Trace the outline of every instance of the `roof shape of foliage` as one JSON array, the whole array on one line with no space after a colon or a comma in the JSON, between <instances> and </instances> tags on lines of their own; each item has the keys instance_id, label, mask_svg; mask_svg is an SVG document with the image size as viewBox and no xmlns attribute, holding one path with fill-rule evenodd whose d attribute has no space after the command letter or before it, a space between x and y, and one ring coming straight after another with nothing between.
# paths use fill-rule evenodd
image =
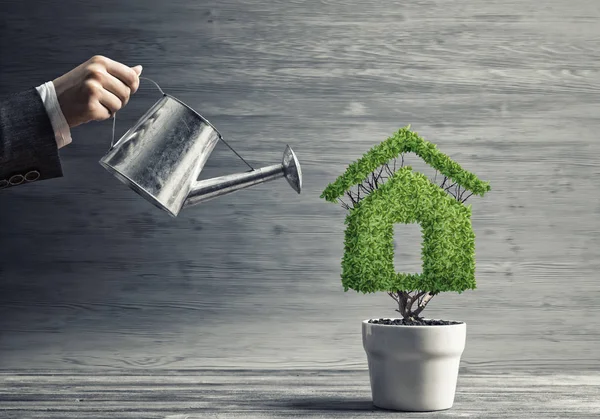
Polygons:
<instances>
[{"instance_id":1,"label":"roof shape of foliage","mask_svg":"<svg viewBox=\"0 0 600 419\"><path fill-rule=\"evenodd\" d=\"M425 140L416 133L410 130L410 125L400 129L392 136L372 148L359 159L348 166L347 170L324 190L321 196L330 202L335 202L354 186L363 182L368 175L384 164L404 153L413 152L420 157L430 166L462 187L477 195L482 196L491 189L489 183L481 180L474 174L465 170L457 163L452 160L445 154L438 150L436 145Z\"/></svg>"}]
</instances>

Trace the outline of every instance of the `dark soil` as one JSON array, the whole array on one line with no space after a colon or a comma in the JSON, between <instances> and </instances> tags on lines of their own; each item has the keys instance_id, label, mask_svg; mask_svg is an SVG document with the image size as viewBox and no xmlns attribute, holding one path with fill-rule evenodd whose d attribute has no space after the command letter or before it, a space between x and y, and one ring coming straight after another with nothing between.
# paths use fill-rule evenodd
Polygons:
<instances>
[{"instance_id":1,"label":"dark soil","mask_svg":"<svg viewBox=\"0 0 600 419\"><path fill-rule=\"evenodd\" d=\"M453 321L435 320L426 319L418 318L405 320L403 319L386 319L382 318L380 319L371 319L368 323L376 324L391 325L416 326L427 326L452 325L461 324L462 322Z\"/></svg>"}]
</instances>

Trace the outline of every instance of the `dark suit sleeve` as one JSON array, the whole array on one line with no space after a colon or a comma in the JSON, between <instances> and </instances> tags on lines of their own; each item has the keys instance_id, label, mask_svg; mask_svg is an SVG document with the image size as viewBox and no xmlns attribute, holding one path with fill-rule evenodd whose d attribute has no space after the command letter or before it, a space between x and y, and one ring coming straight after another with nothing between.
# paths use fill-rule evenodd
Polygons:
<instances>
[{"instance_id":1,"label":"dark suit sleeve","mask_svg":"<svg viewBox=\"0 0 600 419\"><path fill-rule=\"evenodd\" d=\"M52 178L62 177L63 175L58 149L53 129L48 115L41 98L35 88L0 98L0 190L6 188Z\"/></svg>"}]
</instances>

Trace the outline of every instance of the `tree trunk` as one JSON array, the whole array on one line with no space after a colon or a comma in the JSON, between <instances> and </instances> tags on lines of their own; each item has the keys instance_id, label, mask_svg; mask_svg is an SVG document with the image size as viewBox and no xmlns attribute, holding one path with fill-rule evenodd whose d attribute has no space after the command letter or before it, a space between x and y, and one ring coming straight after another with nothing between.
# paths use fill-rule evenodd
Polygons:
<instances>
[{"instance_id":1,"label":"tree trunk","mask_svg":"<svg viewBox=\"0 0 600 419\"><path fill-rule=\"evenodd\" d=\"M431 300L436 293L433 293L421 291L411 296L409 292L401 291L397 293L388 293L398 304L398 308L397 310L405 321L410 320L418 319L420 314ZM412 310L413 304L417 301L417 305L414 311Z\"/></svg>"}]
</instances>

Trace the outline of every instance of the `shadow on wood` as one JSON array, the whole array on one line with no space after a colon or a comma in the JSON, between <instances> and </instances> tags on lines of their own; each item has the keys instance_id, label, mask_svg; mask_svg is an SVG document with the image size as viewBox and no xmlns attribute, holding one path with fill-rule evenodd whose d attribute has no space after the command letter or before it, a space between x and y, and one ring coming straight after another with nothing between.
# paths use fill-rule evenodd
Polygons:
<instances>
[{"instance_id":1,"label":"shadow on wood","mask_svg":"<svg viewBox=\"0 0 600 419\"><path fill-rule=\"evenodd\" d=\"M337 396L318 396L318 397L283 399L278 404L279 406L296 410L307 410L347 412L358 411L386 411L373 405L372 399L363 399L349 398Z\"/></svg>"}]
</instances>

